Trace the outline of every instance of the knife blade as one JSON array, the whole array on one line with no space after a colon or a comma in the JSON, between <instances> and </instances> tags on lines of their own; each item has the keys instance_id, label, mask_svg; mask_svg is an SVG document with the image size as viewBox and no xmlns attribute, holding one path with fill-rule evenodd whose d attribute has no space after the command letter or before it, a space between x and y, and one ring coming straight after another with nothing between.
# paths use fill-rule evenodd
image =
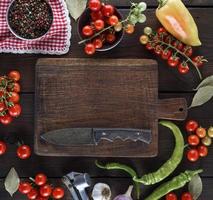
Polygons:
<instances>
[{"instance_id":1,"label":"knife blade","mask_svg":"<svg viewBox=\"0 0 213 200\"><path fill-rule=\"evenodd\" d=\"M116 139L119 139L124 141L128 140L135 141L133 142L139 141L143 142L147 144L150 144L152 139L151 132L151 130L145 129L137 129L115 128L67 128L65 129L60 129L47 132L41 135L41 139L48 143L55 145L62 146L83 145L98 145L98 143L102 140L107 140L111 142L112 142Z\"/></svg>"}]
</instances>

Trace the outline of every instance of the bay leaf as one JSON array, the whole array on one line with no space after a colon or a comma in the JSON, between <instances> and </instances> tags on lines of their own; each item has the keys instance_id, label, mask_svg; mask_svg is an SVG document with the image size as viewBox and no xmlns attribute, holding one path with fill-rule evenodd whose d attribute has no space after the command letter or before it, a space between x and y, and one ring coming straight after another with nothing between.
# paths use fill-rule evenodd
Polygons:
<instances>
[{"instance_id":1,"label":"bay leaf","mask_svg":"<svg viewBox=\"0 0 213 200\"><path fill-rule=\"evenodd\" d=\"M191 194L193 198L193 200L197 200L201 194L203 189L202 179L201 179L199 175L197 175L193 177L191 181L190 181L188 185L188 189Z\"/></svg>"},{"instance_id":2,"label":"bay leaf","mask_svg":"<svg viewBox=\"0 0 213 200\"><path fill-rule=\"evenodd\" d=\"M213 96L213 86L203 86L205 87L201 87L200 90L199 88L195 95L192 101L192 103L190 107L188 108L190 108L203 105L204 104L210 100Z\"/></svg>"},{"instance_id":3,"label":"bay leaf","mask_svg":"<svg viewBox=\"0 0 213 200\"><path fill-rule=\"evenodd\" d=\"M20 181L19 177L15 169L16 168L11 168L11 169L8 174L5 180L4 185L6 190L11 196L12 197L13 195L18 189Z\"/></svg>"},{"instance_id":4,"label":"bay leaf","mask_svg":"<svg viewBox=\"0 0 213 200\"><path fill-rule=\"evenodd\" d=\"M87 4L87 0L66 0L67 7L69 11L71 16L76 20L78 19L85 9Z\"/></svg>"},{"instance_id":5,"label":"bay leaf","mask_svg":"<svg viewBox=\"0 0 213 200\"><path fill-rule=\"evenodd\" d=\"M212 75L208 77L203 80L198 86L195 90L197 90L201 88L201 87L208 86L213 86L213 75Z\"/></svg>"}]
</instances>

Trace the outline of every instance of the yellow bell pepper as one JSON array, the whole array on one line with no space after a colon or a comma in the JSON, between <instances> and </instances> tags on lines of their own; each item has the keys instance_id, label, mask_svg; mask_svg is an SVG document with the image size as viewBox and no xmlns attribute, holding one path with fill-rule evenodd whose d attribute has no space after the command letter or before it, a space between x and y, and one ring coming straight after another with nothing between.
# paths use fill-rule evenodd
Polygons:
<instances>
[{"instance_id":1,"label":"yellow bell pepper","mask_svg":"<svg viewBox=\"0 0 213 200\"><path fill-rule=\"evenodd\" d=\"M181 0L158 0L160 4L156 11L156 15L158 19L167 31L169 32L177 39L188 45L193 46L199 46L201 45L201 41L199 39L197 26L192 16Z\"/></svg>"}]
</instances>

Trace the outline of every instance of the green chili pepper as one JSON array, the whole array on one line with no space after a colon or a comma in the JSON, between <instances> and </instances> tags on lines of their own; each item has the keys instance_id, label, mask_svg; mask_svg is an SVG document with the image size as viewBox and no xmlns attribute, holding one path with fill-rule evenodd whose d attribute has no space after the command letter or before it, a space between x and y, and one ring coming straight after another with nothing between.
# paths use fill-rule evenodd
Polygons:
<instances>
[{"instance_id":1,"label":"green chili pepper","mask_svg":"<svg viewBox=\"0 0 213 200\"><path fill-rule=\"evenodd\" d=\"M175 148L172 155L169 160L165 163L155 172L147 174L138 179L134 177L133 179L135 182L139 182L145 185L150 185L155 184L161 181L170 175L177 167L181 161L183 156L184 148L184 141L183 136L180 130L174 123L167 121L161 121L160 124L171 129L173 134L174 134L176 142Z\"/></svg>"},{"instance_id":2,"label":"green chili pepper","mask_svg":"<svg viewBox=\"0 0 213 200\"><path fill-rule=\"evenodd\" d=\"M171 180L163 184L156 189L155 189L153 193L146 198L144 199L147 200L157 200L161 198L171 191L176 190L183 187L186 183L190 182L193 177L198 174L202 172L204 170L198 170L194 171L186 171L175 177Z\"/></svg>"},{"instance_id":3,"label":"green chili pepper","mask_svg":"<svg viewBox=\"0 0 213 200\"><path fill-rule=\"evenodd\" d=\"M98 163L97 159L95 162L96 166L102 169L113 170L121 170L127 172L133 179L133 177L137 177L137 174L135 170L128 166L123 164L117 163L109 163L105 165L103 165L99 163ZM134 185L135 183L136 191L137 199L139 199L141 191L140 193L140 183L135 182Z\"/></svg>"}]
</instances>

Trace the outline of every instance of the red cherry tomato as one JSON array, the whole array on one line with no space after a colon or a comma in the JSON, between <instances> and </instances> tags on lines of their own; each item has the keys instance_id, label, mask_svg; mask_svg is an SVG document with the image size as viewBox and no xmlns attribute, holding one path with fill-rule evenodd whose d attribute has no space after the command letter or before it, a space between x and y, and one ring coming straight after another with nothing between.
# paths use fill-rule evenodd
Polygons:
<instances>
[{"instance_id":1,"label":"red cherry tomato","mask_svg":"<svg viewBox=\"0 0 213 200\"><path fill-rule=\"evenodd\" d=\"M198 152L200 157L206 157L208 154L208 148L206 146L202 145L198 147Z\"/></svg>"},{"instance_id":2,"label":"red cherry tomato","mask_svg":"<svg viewBox=\"0 0 213 200\"><path fill-rule=\"evenodd\" d=\"M189 57L191 57L193 53L193 50L191 46L185 46L182 51L183 51L183 53Z\"/></svg>"},{"instance_id":3,"label":"red cherry tomato","mask_svg":"<svg viewBox=\"0 0 213 200\"><path fill-rule=\"evenodd\" d=\"M95 29L99 31L103 29L104 27L104 21L100 19L96 20L94 23Z\"/></svg>"},{"instance_id":4,"label":"red cherry tomato","mask_svg":"<svg viewBox=\"0 0 213 200\"><path fill-rule=\"evenodd\" d=\"M182 194L181 199L182 200L193 200L192 195L188 192L186 192Z\"/></svg>"},{"instance_id":5,"label":"red cherry tomato","mask_svg":"<svg viewBox=\"0 0 213 200\"><path fill-rule=\"evenodd\" d=\"M3 116L0 116L0 122L5 125L9 125L12 121L13 120L11 116L7 114Z\"/></svg>"},{"instance_id":6,"label":"red cherry tomato","mask_svg":"<svg viewBox=\"0 0 213 200\"><path fill-rule=\"evenodd\" d=\"M191 135L189 136L188 137L188 141L189 145L196 146L200 143L200 140L198 136L196 135Z\"/></svg>"},{"instance_id":7,"label":"red cherry tomato","mask_svg":"<svg viewBox=\"0 0 213 200\"><path fill-rule=\"evenodd\" d=\"M196 149L190 149L187 153L187 157L189 161L194 162L198 160L199 156L198 150Z\"/></svg>"},{"instance_id":8,"label":"red cherry tomato","mask_svg":"<svg viewBox=\"0 0 213 200\"><path fill-rule=\"evenodd\" d=\"M193 58L192 59L194 63L197 67L201 67L205 64L203 63L208 61L206 59L205 60L203 56L197 56Z\"/></svg>"},{"instance_id":9,"label":"red cherry tomato","mask_svg":"<svg viewBox=\"0 0 213 200\"><path fill-rule=\"evenodd\" d=\"M166 195L166 200L177 200L177 195L174 193L170 193Z\"/></svg>"},{"instance_id":10,"label":"red cherry tomato","mask_svg":"<svg viewBox=\"0 0 213 200\"><path fill-rule=\"evenodd\" d=\"M10 92L11 95L8 99L9 102L18 103L20 99L20 97L18 93L14 92Z\"/></svg>"},{"instance_id":11,"label":"red cherry tomato","mask_svg":"<svg viewBox=\"0 0 213 200\"><path fill-rule=\"evenodd\" d=\"M196 129L196 133L198 137L203 138L205 137L207 132L205 128L201 127L200 127Z\"/></svg>"},{"instance_id":12,"label":"red cherry tomato","mask_svg":"<svg viewBox=\"0 0 213 200\"><path fill-rule=\"evenodd\" d=\"M40 195L43 197L49 197L52 193L52 187L48 184L45 185L40 187Z\"/></svg>"},{"instance_id":13,"label":"red cherry tomato","mask_svg":"<svg viewBox=\"0 0 213 200\"><path fill-rule=\"evenodd\" d=\"M108 4L103 6L101 12L102 10L102 14L106 17L109 17L113 15L114 14L114 10L115 10L113 6Z\"/></svg>"},{"instance_id":14,"label":"red cherry tomato","mask_svg":"<svg viewBox=\"0 0 213 200\"><path fill-rule=\"evenodd\" d=\"M19 93L21 90L20 84L16 82L14 83L13 92Z\"/></svg>"},{"instance_id":15,"label":"red cherry tomato","mask_svg":"<svg viewBox=\"0 0 213 200\"><path fill-rule=\"evenodd\" d=\"M96 11L98 12L91 12L90 16L91 16L92 21L95 21L100 19L103 20L103 15L101 11Z\"/></svg>"},{"instance_id":16,"label":"red cherry tomato","mask_svg":"<svg viewBox=\"0 0 213 200\"><path fill-rule=\"evenodd\" d=\"M115 34L110 33L106 35L106 41L110 43L113 43L116 39L116 38Z\"/></svg>"},{"instance_id":17,"label":"red cherry tomato","mask_svg":"<svg viewBox=\"0 0 213 200\"><path fill-rule=\"evenodd\" d=\"M7 149L6 143L2 141L0 141L0 156L4 154L5 154L5 153Z\"/></svg>"},{"instance_id":18,"label":"red cherry tomato","mask_svg":"<svg viewBox=\"0 0 213 200\"><path fill-rule=\"evenodd\" d=\"M40 173L38 174L37 174L35 178L35 182L38 186L42 186L42 185L46 184L47 180L47 176L44 174Z\"/></svg>"},{"instance_id":19,"label":"red cherry tomato","mask_svg":"<svg viewBox=\"0 0 213 200\"><path fill-rule=\"evenodd\" d=\"M146 45L146 49L151 51L152 50L154 49L151 43L149 41Z\"/></svg>"},{"instance_id":20,"label":"red cherry tomato","mask_svg":"<svg viewBox=\"0 0 213 200\"><path fill-rule=\"evenodd\" d=\"M35 200L36 199L38 195L38 191L36 189L32 189L27 195L28 199L33 200Z\"/></svg>"},{"instance_id":21,"label":"red cherry tomato","mask_svg":"<svg viewBox=\"0 0 213 200\"><path fill-rule=\"evenodd\" d=\"M176 40L172 42L172 45L176 48L181 51L182 50L184 46L183 43L178 40Z\"/></svg>"},{"instance_id":22,"label":"red cherry tomato","mask_svg":"<svg viewBox=\"0 0 213 200\"><path fill-rule=\"evenodd\" d=\"M176 56L171 56L169 57L167 62L170 67L175 67L179 64L180 60L180 58Z\"/></svg>"},{"instance_id":23,"label":"red cherry tomato","mask_svg":"<svg viewBox=\"0 0 213 200\"><path fill-rule=\"evenodd\" d=\"M171 57L172 53L172 51L170 50L164 50L161 55L162 59L167 60Z\"/></svg>"},{"instance_id":24,"label":"red cherry tomato","mask_svg":"<svg viewBox=\"0 0 213 200\"><path fill-rule=\"evenodd\" d=\"M188 132L194 132L198 127L198 122L194 120L190 120L186 123L185 127Z\"/></svg>"},{"instance_id":25,"label":"red cherry tomato","mask_svg":"<svg viewBox=\"0 0 213 200\"><path fill-rule=\"evenodd\" d=\"M15 81L19 81L21 77L20 73L18 71L14 70L10 72L9 71L8 77L9 77Z\"/></svg>"},{"instance_id":26,"label":"red cherry tomato","mask_svg":"<svg viewBox=\"0 0 213 200\"><path fill-rule=\"evenodd\" d=\"M39 196L35 199L38 200L48 200L48 198Z\"/></svg>"},{"instance_id":27,"label":"red cherry tomato","mask_svg":"<svg viewBox=\"0 0 213 200\"><path fill-rule=\"evenodd\" d=\"M57 187L53 189L52 195L54 199L62 199L64 196L64 189L60 187Z\"/></svg>"},{"instance_id":28,"label":"red cherry tomato","mask_svg":"<svg viewBox=\"0 0 213 200\"><path fill-rule=\"evenodd\" d=\"M189 71L189 67L187 63L181 63L178 65L178 69L179 73L184 74L188 73Z\"/></svg>"},{"instance_id":29,"label":"red cherry tomato","mask_svg":"<svg viewBox=\"0 0 213 200\"><path fill-rule=\"evenodd\" d=\"M19 185L19 192L23 194L28 194L32 189L32 187L30 183L28 182L21 182Z\"/></svg>"},{"instance_id":30,"label":"red cherry tomato","mask_svg":"<svg viewBox=\"0 0 213 200\"><path fill-rule=\"evenodd\" d=\"M95 52L96 51L95 48L94 44L90 43L88 43L87 45L86 43L84 50L87 55L93 55Z\"/></svg>"},{"instance_id":31,"label":"red cherry tomato","mask_svg":"<svg viewBox=\"0 0 213 200\"><path fill-rule=\"evenodd\" d=\"M22 111L20 104L14 104L14 106L10 107L9 107L8 111L10 115L10 116L14 117L18 117L21 113L21 109Z\"/></svg>"},{"instance_id":32,"label":"red cherry tomato","mask_svg":"<svg viewBox=\"0 0 213 200\"><path fill-rule=\"evenodd\" d=\"M103 44L102 40L98 38L96 38L95 40L94 38L93 45L94 45L96 49L98 49L102 48Z\"/></svg>"},{"instance_id":33,"label":"red cherry tomato","mask_svg":"<svg viewBox=\"0 0 213 200\"><path fill-rule=\"evenodd\" d=\"M133 34L135 30L134 25L130 24L127 24L125 27L125 32L128 34Z\"/></svg>"},{"instance_id":34,"label":"red cherry tomato","mask_svg":"<svg viewBox=\"0 0 213 200\"><path fill-rule=\"evenodd\" d=\"M94 32L92 27L88 25L87 25L83 27L82 32L84 36L89 36L93 35Z\"/></svg>"},{"instance_id":35,"label":"red cherry tomato","mask_svg":"<svg viewBox=\"0 0 213 200\"><path fill-rule=\"evenodd\" d=\"M163 51L161 46L159 45L157 45L154 50L155 54L159 56L160 55L161 55Z\"/></svg>"},{"instance_id":36,"label":"red cherry tomato","mask_svg":"<svg viewBox=\"0 0 213 200\"><path fill-rule=\"evenodd\" d=\"M27 145L22 145L18 147L17 152L17 156L21 159L28 159L31 155L31 148Z\"/></svg>"},{"instance_id":37,"label":"red cherry tomato","mask_svg":"<svg viewBox=\"0 0 213 200\"><path fill-rule=\"evenodd\" d=\"M93 11L99 11L101 8L101 4L100 0L90 0L89 3L89 8Z\"/></svg>"},{"instance_id":38,"label":"red cherry tomato","mask_svg":"<svg viewBox=\"0 0 213 200\"><path fill-rule=\"evenodd\" d=\"M6 108L5 103L4 102L0 102L0 112L3 112Z\"/></svg>"},{"instance_id":39,"label":"red cherry tomato","mask_svg":"<svg viewBox=\"0 0 213 200\"><path fill-rule=\"evenodd\" d=\"M159 29L158 27L157 33L160 35L165 34L163 35L167 34L167 32L165 28L164 27L160 27Z\"/></svg>"},{"instance_id":40,"label":"red cherry tomato","mask_svg":"<svg viewBox=\"0 0 213 200\"><path fill-rule=\"evenodd\" d=\"M109 19L109 24L113 26L116 26L114 25L118 24L119 20L117 16L116 15L112 15Z\"/></svg>"}]
</instances>

